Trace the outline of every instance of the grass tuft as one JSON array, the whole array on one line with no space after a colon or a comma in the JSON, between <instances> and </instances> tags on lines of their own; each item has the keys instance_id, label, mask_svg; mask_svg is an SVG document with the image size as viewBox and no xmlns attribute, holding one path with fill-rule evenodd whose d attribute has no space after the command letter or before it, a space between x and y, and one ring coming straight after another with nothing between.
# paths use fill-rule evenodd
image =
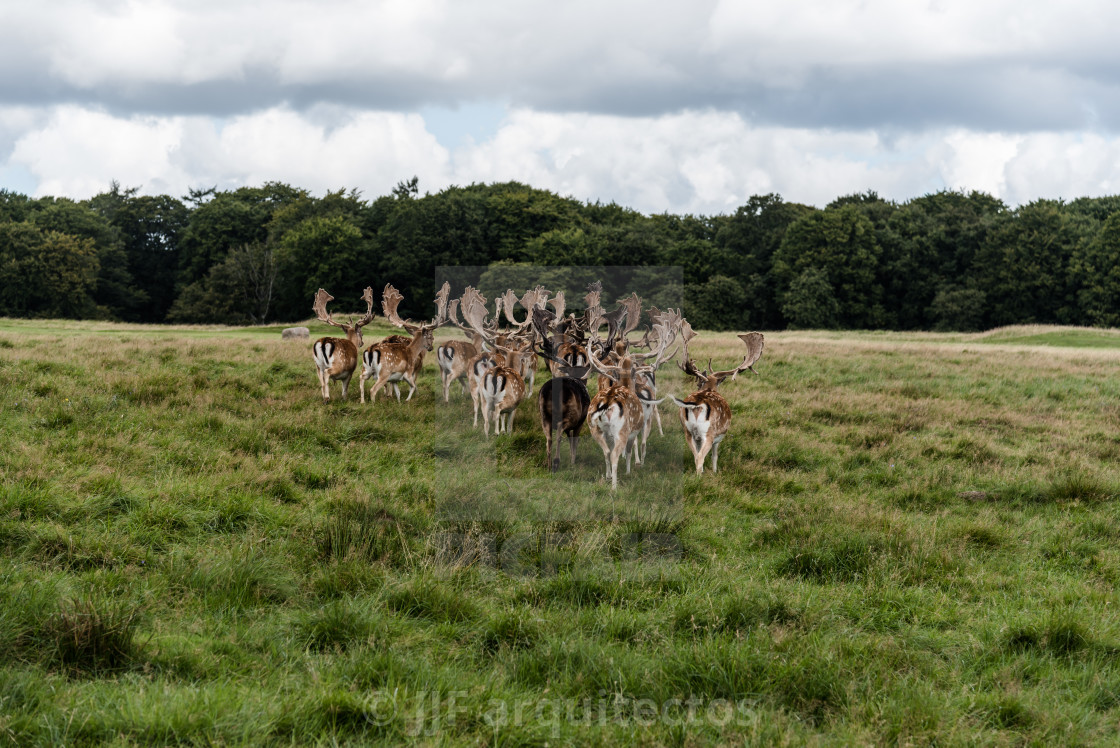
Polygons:
<instances>
[{"instance_id":1,"label":"grass tuft","mask_svg":"<svg viewBox=\"0 0 1120 748\"><path fill-rule=\"evenodd\" d=\"M57 612L46 619L36 637L49 662L59 664L70 672L97 674L125 669L139 659L141 648L136 638L138 625L141 619L141 610L126 603L100 599L84 598L61 603Z\"/></svg>"}]
</instances>

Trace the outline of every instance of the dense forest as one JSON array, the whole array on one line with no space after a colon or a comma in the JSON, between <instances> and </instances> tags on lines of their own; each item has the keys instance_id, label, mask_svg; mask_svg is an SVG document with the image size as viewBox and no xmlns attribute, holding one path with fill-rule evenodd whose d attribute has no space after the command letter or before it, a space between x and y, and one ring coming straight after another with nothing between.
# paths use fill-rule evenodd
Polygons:
<instances>
[{"instance_id":1,"label":"dense forest","mask_svg":"<svg viewBox=\"0 0 1120 748\"><path fill-rule=\"evenodd\" d=\"M887 201L872 192L841 197L823 209L787 202L775 194L752 197L729 216L645 215L616 204L586 203L518 183L453 187L421 197L415 177L371 202L344 190L319 197L280 182L228 191L199 190L182 197L147 196L115 184L84 202L0 191L0 316L94 318L129 321L238 324L301 320L310 317L313 293L321 286L331 290L342 310L358 307L362 288L391 282L404 293L403 315L429 316L436 267L501 265L674 266L682 268L684 311L695 327L709 329L856 328L974 330L1015 323L1051 323L1103 326L1120 325L1120 197L1041 200L1013 209L985 193L937 192L902 203Z\"/></svg>"}]
</instances>

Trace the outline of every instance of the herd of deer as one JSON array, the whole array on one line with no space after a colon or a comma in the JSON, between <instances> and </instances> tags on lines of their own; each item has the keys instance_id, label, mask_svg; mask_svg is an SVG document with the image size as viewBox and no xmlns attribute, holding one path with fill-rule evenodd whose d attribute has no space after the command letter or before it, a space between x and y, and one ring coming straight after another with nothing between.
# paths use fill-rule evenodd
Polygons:
<instances>
[{"instance_id":1,"label":"herd of deer","mask_svg":"<svg viewBox=\"0 0 1120 748\"><path fill-rule=\"evenodd\" d=\"M343 323L334 321L325 306L334 298L321 288L316 295L313 308L319 320L344 330L346 338L324 337L312 344L323 400L330 401L329 381L340 380L344 400L361 351L360 395L365 403L365 382L371 379L370 400L389 384L399 402L401 380L411 387L405 401L415 392L425 353L434 347L433 332L443 325L455 325L471 339L446 341L436 348L444 401L449 403L451 386L457 380L473 402L475 427L481 411L484 433L510 433L517 407L532 395L539 356L545 359L553 376L538 391L538 410L546 441L546 458L552 470L559 468L559 433L567 435L572 464L584 422L603 452L612 489L617 487L619 459L625 458L628 474L632 459L640 466L645 459L648 440L654 421L662 434L656 387L656 369L676 356L674 342L679 336L685 360L677 366L696 379L697 391L683 399L674 398L699 475L710 452L712 472L717 472L719 446L730 426L731 408L717 389L721 382L752 368L763 352L763 335L755 332L738 335L748 349L741 364L726 371L700 370L688 355L688 342L696 335L679 310L646 310L650 323L642 339L630 339L642 319L642 301L635 293L622 301L609 313L600 306L601 283L588 287L583 315L565 314L565 297L538 286L518 299L511 289L495 300L494 315L489 317L486 299L474 288L468 286L460 299L449 300L450 286L446 282L436 297L436 317L420 325L398 317L397 309L403 297L392 285L386 285L381 302L385 318L411 335L391 335L363 351L362 328L374 319L372 288L365 288L366 315ZM593 371L597 376L597 394L591 398L586 381ZM515 320L517 303L527 312L524 321ZM605 340L598 335L604 323L609 328Z\"/></svg>"}]
</instances>

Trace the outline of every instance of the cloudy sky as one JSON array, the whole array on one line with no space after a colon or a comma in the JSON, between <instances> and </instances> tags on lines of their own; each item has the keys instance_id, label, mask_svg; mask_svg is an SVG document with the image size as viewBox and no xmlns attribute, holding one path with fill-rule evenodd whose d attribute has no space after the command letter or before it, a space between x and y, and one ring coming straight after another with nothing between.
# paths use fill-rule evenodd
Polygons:
<instances>
[{"instance_id":1,"label":"cloudy sky","mask_svg":"<svg viewBox=\"0 0 1120 748\"><path fill-rule=\"evenodd\" d=\"M839 195L870 190L900 201L945 188L988 191L1015 206L1039 198L1070 198L1120 193L1120 4L1103 0L686 0L260 0L0 0L0 188L36 195L89 197L116 181L149 194L183 195L191 187L233 188L277 179L319 193L352 187L371 199L416 174L423 192L475 182L517 180L582 200L614 201L647 212L730 213L751 195L778 192L787 200L822 206Z\"/></svg>"}]
</instances>

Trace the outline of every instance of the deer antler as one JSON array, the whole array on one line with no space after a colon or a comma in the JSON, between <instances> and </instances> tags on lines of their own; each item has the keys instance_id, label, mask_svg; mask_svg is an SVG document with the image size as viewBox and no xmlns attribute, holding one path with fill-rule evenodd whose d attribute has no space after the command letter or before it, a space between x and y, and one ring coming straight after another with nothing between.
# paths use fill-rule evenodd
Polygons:
<instances>
[{"instance_id":1,"label":"deer antler","mask_svg":"<svg viewBox=\"0 0 1120 748\"><path fill-rule=\"evenodd\" d=\"M552 299L551 303L555 312L555 320L564 320L565 304L565 296L563 291L558 291Z\"/></svg>"},{"instance_id":2,"label":"deer antler","mask_svg":"<svg viewBox=\"0 0 1120 748\"><path fill-rule=\"evenodd\" d=\"M611 349L620 336L620 332L624 322L627 317L628 311L626 305L621 305L615 310L609 313L604 313L600 316L608 323L608 337L605 345L607 349Z\"/></svg>"},{"instance_id":3,"label":"deer antler","mask_svg":"<svg viewBox=\"0 0 1120 748\"><path fill-rule=\"evenodd\" d=\"M693 330L689 322L682 317L680 317L679 327L683 344L686 357L688 357L688 343L694 338L696 334ZM677 314L680 315L680 310L677 310Z\"/></svg>"},{"instance_id":4,"label":"deer antler","mask_svg":"<svg viewBox=\"0 0 1120 748\"><path fill-rule=\"evenodd\" d=\"M592 368L600 374L616 381L620 379L621 368L604 364L600 360L595 357L593 345L587 345L586 349L588 361Z\"/></svg>"},{"instance_id":5,"label":"deer antler","mask_svg":"<svg viewBox=\"0 0 1120 748\"><path fill-rule=\"evenodd\" d=\"M542 306L533 308L531 315L532 325L535 332L539 339L546 342L551 347L552 345L551 341L553 330L553 326L557 319L554 312L548 310Z\"/></svg>"},{"instance_id":6,"label":"deer antler","mask_svg":"<svg viewBox=\"0 0 1120 748\"><path fill-rule=\"evenodd\" d=\"M363 293L362 300L367 303L367 309L365 314L358 321L353 323L355 327L363 327L371 322L375 316L373 311L374 299L372 287L366 287Z\"/></svg>"},{"instance_id":7,"label":"deer antler","mask_svg":"<svg viewBox=\"0 0 1120 748\"><path fill-rule=\"evenodd\" d=\"M656 345L651 347L650 352L645 354L632 354L631 359L644 361L651 357L655 358L653 362L641 368L653 371L660 367L666 360L675 357L677 348L666 356L668 348L676 338L676 328L659 321L653 328L657 341Z\"/></svg>"},{"instance_id":8,"label":"deer antler","mask_svg":"<svg viewBox=\"0 0 1120 748\"><path fill-rule=\"evenodd\" d=\"M519 303L531 314L534 308L539 305L545 305L551 292L543 286L539 285L532 290L525 293L520 300Z\"/></svg>"},{"instance_id":9,"label":"deer antler","mask_svg":"<svg viewBox=\"0 0 1120 748\"><path fill-rule=\"evenodd\" d=\"M684 364L679 363L677 364L680 369L687 374L696 378L701 387L707 381L707 377L697 369L692 359L686 357Z\"/></svg>"},{"instance_id":10,"label":"deer antler","mask_svg":"<svg viewBox=\"0 0 1120 748\"><path fill-rule=\"evenodd\" d=\"M715 378L719 382L729 376L733 379L740 373L748 369L757 374L753 368L753 364L759 360L763 351L763 334L756 332L742 334L738 336L747 347L747 352L742 362L738 367L724 371L714 371L710 374L710 378Z\"/></svg>"},{"instance_id":11,"label":"deer antler","mask_svg":"<svg viewBox=\"0 0 1120 748\"><path fill-rule=\"evenodd\" d=\"M487 312L486 307L486 299L475 289L468 287L462 298L462 316L472 330L482 336L483 339L492 342L495 337L493 331L486 327Z\"/></svg>"},{"instance_id":12,"label":"deer antler","mask_svg":"<svg viewBox=\"0 0 1120 748\"><path fill-rule=\"evenodd\" d=\"M386 284L383 293L383 300L382 300L384 316L394 325L405 329L414 334L418 328L408 320L403 320L398 316L397 309L403 297L396 288L390 284Z\"/></svg>"},{"instance_id":13,"label":"deer antler","mask_svg":"<svg viewBox=\"0 0 1120 748\"><path fill-rule=\"evenodd\" d=\"M437 309L436 317L434 318L429 326L434 327L439 327L448 324L448 300L450 293L450 284L446 280L437 295L435 300Z\"/></svg>"},{"instance_id":14,"label":"deer antler","mask_svg":"<svg viewBox=\"0 0 1120 748\"><path fill-rule=\"evenodd\" d=\"M586 333L594 333L601 324L603 310L600 304L602 285L601 280L588 285L588 292L584 298L585 304L584 321L583 328Z\"/></svg>"},{"instance_id":15,"label":"deer antler","mask_svg":"<svg viewBox=\"0 0 1120 748\"><path fill-rule=\"evenodd\" d=\"M626 310L626 323L620 335L625 338L629 333L638 327L640 321L642 308L642 300L637 295L635 291L630 296L622 300L620 303Z\"/></svg>"},{"instance_id":16,"label":"deer antler","mask_svg":"<svg viewBox=\"0 0 1120 748\"><path fill-rule=\"evenodd\" d=\"M346 328L345 324L334 322L332 317L326 310L326 305L335 298L325 290L321 288L317 291L313 304L313 310L319 320L333 326Z\"/></svg>"},{"instance_id":17,"label":"deer antler","mask_svg":"<svg viewBox=\"0 0 1120 748\"><path fill-rule=\"evenodd\" d=\"M588 292L584 298L586 310L600 305L601 297L602 285L601 281L597 281L588 285Z\"/></svg>"}]
</instances>

